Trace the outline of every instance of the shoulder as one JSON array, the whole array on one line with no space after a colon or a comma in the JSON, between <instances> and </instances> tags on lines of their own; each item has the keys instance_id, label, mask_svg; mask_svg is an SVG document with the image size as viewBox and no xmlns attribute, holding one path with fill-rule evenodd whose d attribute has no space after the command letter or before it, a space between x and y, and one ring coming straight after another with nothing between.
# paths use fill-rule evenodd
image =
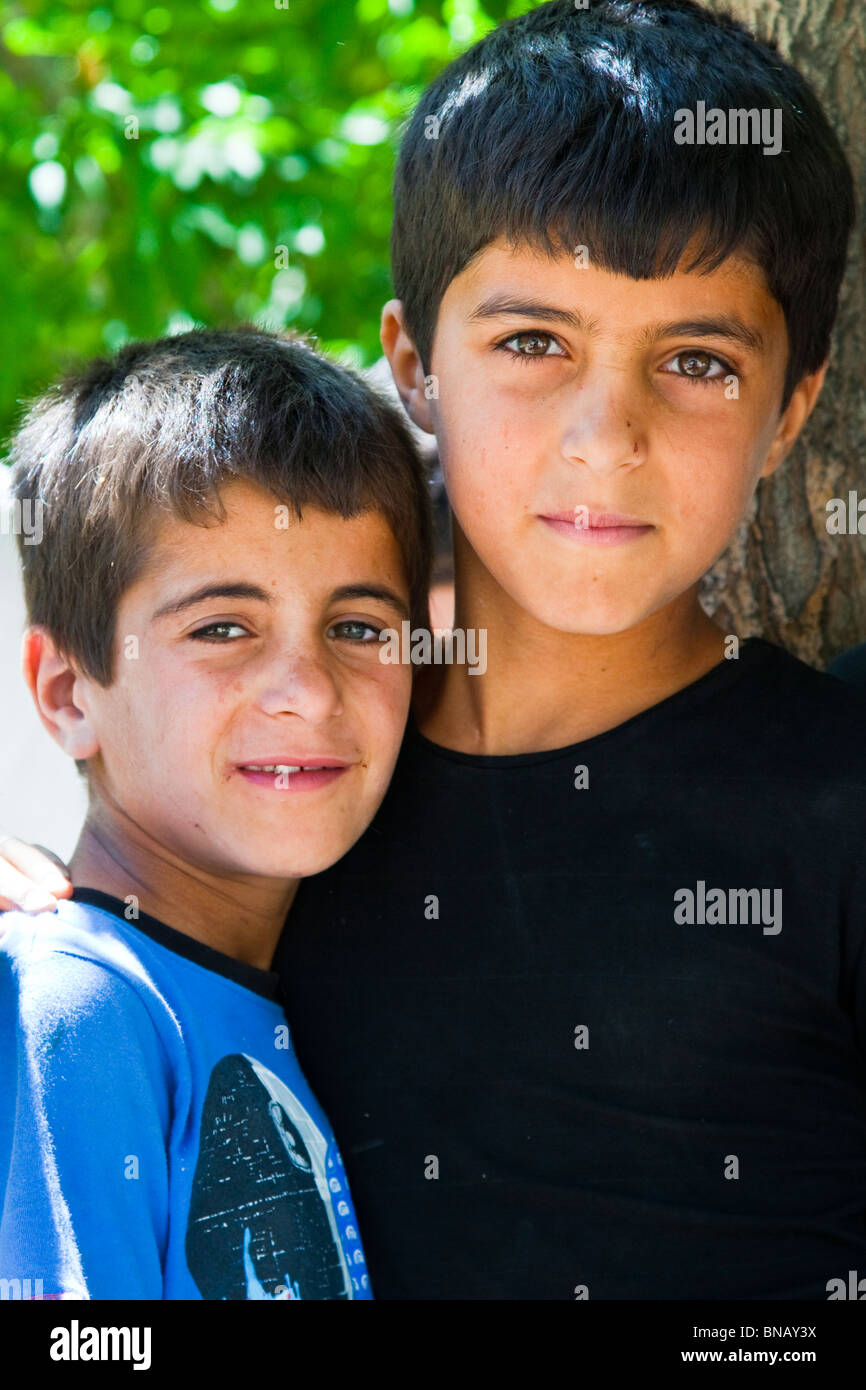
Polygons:
<instances>
[{"instance_id":1,"label":"shoulder","mask_svg":"<svg viewBox=\"0 0 866 1390\"><path fill-rule=\"evenodd\" d=\"M159 1015L167 1011L144 962L138 957L124 928L109 913L85 904L62 900L55 914L34 916L16 912L5 914L0 942L0 996L5 998L5 1008L14 1010L20 1028L37 1039L61 1024L64 1036L84 1038L88 1031L116 1029L117 1045L123 1049L159 1033Z\"/></svg>"},{"instance_id":2,"label":"shoulder","mask_svg":"<svg viewBox=\"0 0 866 1390\"><path fill-rule=\"evenodd\" d=\"M785 649L764 639L755 639L755 667L769 690L795 694L804 709L810 711L836 710L862 716L866 707L866 688L842 679L833 671L820 671Z\"/></svg>"},{"instance_id":3,"label":"shoulder","mask_svg":"<svg viewBox=\"0 0 866 1390\"><path fill-rule=\"evenodd\" d=\"M119 920L103 909L73 901L61 900L55 913L34 915L17 912L6 913L2 919L3 933L0 937L0 954L14 962L19 975L75 973L74 960L93 968L80 970L80 975L87 977L111 974L133 988L145 986L148 980L148 972Z\"/></svg>"},{"instance_id":4,"label":"shoulder","mask_svg":"<svg viewBox=\"0 0 866 1390\"><path fill-rule=\"evenodd\" d=\"M766 750L789 758L792 776L811 771L866 786L866 688L850 684L829 673L821 672L782 648L762 639L754 640L748 653L748 677L738 685L739 717L750 724Z\"/></svg>"}]
</instances>

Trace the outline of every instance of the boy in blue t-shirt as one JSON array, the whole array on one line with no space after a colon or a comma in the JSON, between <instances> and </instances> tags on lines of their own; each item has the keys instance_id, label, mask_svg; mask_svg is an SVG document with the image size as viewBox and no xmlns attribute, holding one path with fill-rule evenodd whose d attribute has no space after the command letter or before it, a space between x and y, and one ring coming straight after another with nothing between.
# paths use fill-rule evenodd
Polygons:
<instances>
[{"instance_id":1,"label":"boy in blue t-shirt","mask_svg":"<svg viewBox=\"0 0 866 1390\"><path fill-rule=\"evenodd\" d=\"M24 647L24 673L45 727L88 776L89 810L71 865L76 890L49 924L10 914L0 946L0 1013L9 1063L0 1075L0 1276L14 1295L55 1299L364 1299L372 1296L351 1199L331 1128L299 1068L271 959L300 878L331 865L361 835L384 795L399 748L410 697L410 666L381 660L380 632L425 619L431 535L421 465L404 422L359 380L299 342L252 330L204 331L125 348L113 362L98 361L34 404L13 445L17 495L42 509L43 541L21 548L29 621Z\"/></svg>"}]
</instances>

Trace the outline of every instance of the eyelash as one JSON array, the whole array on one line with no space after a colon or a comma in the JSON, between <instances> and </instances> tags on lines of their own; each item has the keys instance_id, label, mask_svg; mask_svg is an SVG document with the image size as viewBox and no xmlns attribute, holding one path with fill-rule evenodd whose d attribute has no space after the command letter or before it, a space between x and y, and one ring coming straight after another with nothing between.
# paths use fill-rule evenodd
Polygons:
<instances>
[{"instance_id":1,"label":"eyelash","mask_svg":"<svg viewBox=\"0 0 866 1390\"><path fill-rule=\"evenodd\" d=\"M518 333L513 333L495 344L495 349L504 352L510 360L525 363L538 360L544 360L551 356L560 356L560 354L529 354L517 352L506 345L517 338L532 336L549 339L551 343L559 341L551 334L542 330L523 330Z\"/></svg>"},{"instance_id":2,"label":"eyelash","mask_svg":"<svg viewBox=\"0 0 866 1390\"><path fill-rule=\"evenodd\" d=\"M334 623L328 632L340 627L353 626L367 629L375 633L375 639L368 642L363 640L359 641L355 641L352 639L342 639L352 641L352 645L372 645L374 641L378 641L384 628L378 628L375 624L361 620L343 620L335 625Z\"/></svg>"},{"instance_id":3,"label":"eyelash","mask_svg":"<svg viewBox=\"0 0 866 1390\"><path fill-rule=\"evenodd\" d=\"M188 634L190 639L218 644L225 644L232 639L219 638L209 635L217 629L224 628L243 628L242 624L234 622L223 621L208 624Z\"/></svg>"},{"instance_id":4,"label":"eyelash","mask_svg":"<svg viewBox=\"0 0 866 1390\"><path fill-rule=\"evenodd\" d=\"M519 333L510 335L495 344L495 349L504 351L510 360L524 364L560 356L552 353L534 354L521 353L510 348L506 345L517 338L531 336L547 339L551 342L558 342L554 335L544 330L523 330ZM707 353L711 360L722 368L722 374L711 377L697 377L681 372L671 372L667 373L693 385L701 385L705 386L723 384L725 376L736 374L734 368L717 354ZM668 361L674 361L693 352L704 352L706 349L689 348L676 353Z\"/></svg>"},{"instance_id":5,"label":"eyelash","mask_svg":"<svg viewBox=\"0 0 866 1390\"><path fill-rule=\"evenodd\" d=\"M732 366L716 354L706 353L712 363L718 364L722 370L720 374L713 376L693 376L683 372L667 372L666 374L674 376L692 385L716 386L725 384L726 376L736 375ZM687 349L674 355L669 361L674 361L695 351L705 352L704 349Z\"/></svg>"},{"instance_id":6,"label":"eyelash","mask_svg":"<svg viewBox=\"0 0 866 1390\"><path fill-rule=\"evenodd\" d=\"M212 636L215 630L229 628L239 628L244 631L242 624L236 622L222 621L208 624L188 634L189 639L217 645L227 645L231 642L241 639ZM372 623L360 620L343 620L334 624L328 629L329 633L341 627L353 626L368 629L375 634L375 639L367 641L346 638L337 640L348 640L354 645L361 645L372 644L373 640L378 641L383 630Z\"/></svg>"}]
</instances>

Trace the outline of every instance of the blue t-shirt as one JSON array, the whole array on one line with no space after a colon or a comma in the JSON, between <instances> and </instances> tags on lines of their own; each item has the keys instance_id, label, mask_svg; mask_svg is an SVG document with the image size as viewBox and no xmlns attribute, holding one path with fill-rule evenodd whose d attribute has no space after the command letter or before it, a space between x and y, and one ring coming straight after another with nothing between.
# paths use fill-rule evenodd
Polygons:
<instances>
[{"instance_id":1,"label":"blue t-shirt","mask_svg":"<svg viewBox=\"0 0 866 1390\"><path fill-rule=\"evenodd\" d=\"M145 914L127 922L122 901L83 888L51 918L7 914L0 943L0 1191L0 1282L8 1297L111 1299L370 1299L372 1294L344 1168L330 1126L300 1070L281 1006L277 976L216 952Z\"/></svg>"}]
</instances>

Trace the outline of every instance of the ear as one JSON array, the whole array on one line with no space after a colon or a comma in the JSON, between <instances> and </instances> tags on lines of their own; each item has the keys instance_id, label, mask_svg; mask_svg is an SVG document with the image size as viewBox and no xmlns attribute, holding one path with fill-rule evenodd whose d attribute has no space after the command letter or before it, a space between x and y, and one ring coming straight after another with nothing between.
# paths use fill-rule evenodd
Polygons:
<instances>
[{"instance_id":1,"label":"ear","mask_svg":"<svg viewBox=\"0 0 866 1390\"><path fill-rule=\"evenodd\" d=\"M795 388L790 401L780 418L778 427L760 475L762 477L770 476L777 469L789 452L814 408L823 385L828 366L827 360L817 371L801 379Z\"/></svg>"},{"instance_id":2,"label":"ear","mask_svg":"<svg viewBox=\"0 0 866 1390\"><path fill-rule=\"evenodd\" d=\"M383 350L389 362L394 382L406 410L413 422L424 431L431 434L435 432L428 399L425 393L425 377L423 365L414 343L405 329L402 300L392 299L387 302L382 311L380 330L380 339Z\"/></svg>"},{"instance_id":3,"label":"ear","mask_svg":"<svg viewBox=\"0 0 866 1390\"><path fill-rule=\"evenodd\" d=\"M58 649L44 627L30 627L25 632L22 647L22 671L42 723L54 740L69 756L78 760L88 759L99 751L99 744L82 701L85 681Z\"/></svg>"}]
</instances>

